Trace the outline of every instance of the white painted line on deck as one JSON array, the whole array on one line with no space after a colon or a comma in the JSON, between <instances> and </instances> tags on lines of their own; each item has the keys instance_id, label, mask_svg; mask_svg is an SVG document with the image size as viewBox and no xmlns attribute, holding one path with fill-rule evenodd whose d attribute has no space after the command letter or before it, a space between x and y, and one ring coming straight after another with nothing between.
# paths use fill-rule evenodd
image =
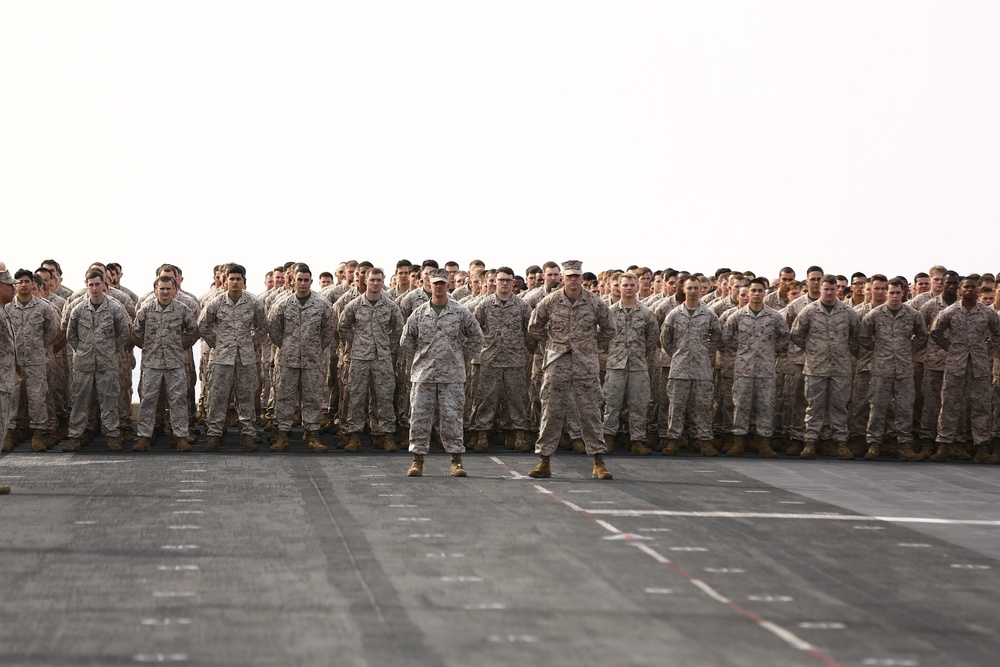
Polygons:
<instances>
[{"instance_id":1,"label":"white painted line on deck","mask_svg":"<svg viewBox=\"0 0 1000 667\"><path fill-rule=\"evenodd\" d=\"M98 523L97 521L89 520L85 521L75 521L74 524L77 525L94 525Z\"/></svg>"},{"instance_id":2,"label":"white painted line on deck","mask_svg":"<svg viewBox=\"0 0 1000 667\"><path fill-rule=\"evenodd\" d=\"M735 574L740 574L745 573L745 570L740 568L730 568L724 567L716 568L708 567L703 569L706 572L712 573Z\"/></svg>"},{"instance_id":3,"label":"white painted line on deck","mask_svg":"<svg viewBox=\"0 0 1000 667\"><path fill-rule=\"evenodd\" d=\"M153 597L158 597L162 598L171 597L192 597L196 595L196 592L184 591L177 592L173 591L153 591Z\"/></svg>"},{"instance_id":4,"label":"white painted line on deck","mask_svg":"<svg viewBox=\"0 0 1000 667\"><path fill-rule=\"evenodd\" d=\"M508 635L488 635L487 640L493 643L536 643L540 640L537 636L527 635L518 635L510 634Z\"/></svg>"},{"instance_id":5,"label":"white painted line on deck","mask_svg":"<svg viewBox=\"0 0 1000 667\"><path fill-rule=\"evenodd\" d=\"M170 525L167 529L176 530L200 530L202 526L194 525Z\"/></svg>"},{"instance_id":6,"label":"white painted line on deck","mask_svg":"<svg viewBox=\"0 0 1000 667\"><path fill-rule=\"evenodd\" d=\"M413 504L389 504L389 507L396 508L414 508L418 506L414 504Z\"/></svg>"},{"instance_id":7,"label":"white painted line on deck","mask_svg":"<svg viewBox=\"0 0 1000 667\"><path fill-rule=\"evenodd\" d=\"M975 564L971 564L953 563L950 567L957 569L982 570L987 570L991 569L989 565Z\"/></svg>"},{"instance_id":8,"label":"white painted line on deck","mask_svg":"<svg viewBox=\"0 0 1000 667\"><path fill-rule=\"evenodd\" d=\"M183 498L179 499L175 499L175 502L204 502L203 499L189 498Z\"/></svg>"},{"instance_id":9,"label":"white painted line on deck","mask_svg":"<svg viewBox=\"0 0 1000 667\"><path fill-rule=\"evenodd\" d=\"M180 625L188 625L192 624L192 620L188 618L178 618L174 619L170 618L164 618L160 619L156 618L145 618L140 620L142 625L151 626Z\"/></svg>"},{"instance_id":10,"label":"white painted line on deck","mask_svg":"<svg viewBox=\"0 0 1000 667\"><path fill-rule=\"evenodd\" d=\"M189 473L201 473L208 472L208 470L206 469L184 469L180 471L182 472Z\"/></svg>"},{"instance_id":11,"label":"white painted line on deck","mask_svg":"<svg viewBox=\"0 0 1000 667\"><path fill-rule=\"evenodd\" d=\"M443 538L447 536L445 534L435 533L424 533L420 534L411 534L407 536L410 538L420 539L435 538Z\"/></svg>"},{"instance_id":12,"label":"white painted line on deck","mask_svg":"<svg viewBox=\"0 0 1000 667\"><path fill-rule=\"evenodd\" d=\"M842 514L830 512L806 513L776 513L754 512L712 511L632 510L625 509L594 509L587 512L597 515L627 517L636 516L653 516L711 518L726 518L743 519L747 518L768 519L798 519L856 521L871 521L893 523L909 523L943 525L1000 526L1000 520L958 519L951 519L928 517L870 516Z\"/></svg>"},{"instance_id":13,"label":"white painted line on deck","mask_svg":"<svg viewBox=\"0 0 1000 667\"><path fill-rule=\"evenodd\" d=\"M896 545L900 547L915 548L928 548L932 545L928 543L899 543Z\"/></svg>"},{"instance_id":14,"label":"white painted line on deck","mask_svg":"<svg viewBox=\"0 0 1000 667\"><path fill-rule=\"evenodd\" d=\"M144 663L166 663L185 662L189 660L188 655L181 653L167 654L157 653L155 654L137 654L133 656L134 661Z\"/></svg>"},{"instance_id":15,"label":"white painted line on deck","mask_svg":"<svg viewBox=\"0 0 1000 667\"><path fill-rule=\"evenodd\" d=\"M836 630L847 628L845 624L840 622L799 622L798 627L805 629Z\"/></svg>"},{"instance_id":16,"label":"white painted line on deck","mask_svg":"<svg viewBox=\"0 0 1000 667\"><path fill-rule=\"evenodd\" d=\"M196 571L200 569L198 565L189 565L161 565L157 566L157 570L164 571Z\"/></svg>"},{"instance_id":17,"label":"white painted line on deck","mask_svg":"<svg viewBox=\"0 0 1000 667\"><path fill-rule=\"evenodd\" d=\"M462 608L466 610L503 610L507 608L504 603L492 602L480 603L464 604Z\"/></svg>"},{"instance_id":18,"label":"white painted line on deck","mask_svg":"<svg viewBox=\"0 0 1000 667\"><path fill-rule=\"evenodd\" d=\"M161 546L161 549L166 550L194 550L199 548L199 545L189 544L181 544L179 545L165 545Z\"/></svg>"},{"instance_id":19,"label":"white painted line on deck","mask_svg":"<svg viewBox=\"0 0 1000 667\"><path fill-rule=\"evenodd\" d=\"M675 590L668 588L645 588L644 592L648 594L659 594L666 595L673 594Z\"/></svg>"},{"instance_id":20,"label":"white painted line on deck","mask_svg":"<svg viewBox=\"0 0 1000 667\"><path fill-rule=\"evenodd\" d=\"M750 595L746 598L751 601L764 602L788 602L793 601L793 597L780 595L776 596L768 595Z\"/></svg>"},{"instance_id":21,"label":"white painted line on deck","mask_svg":"<svg viewBox=\"0 0 1000 667\"><path fill-rule=\"evenodd\" d=\"M439 579L443 582L452 583L478 583L484 581L483 577L471 576L443 576Z\"/></svg>"},{"instance_id":22,"label":"white painted line on deck","mask_svg":"<svg viewBox=\"0 0 1000 667\"><path fill-rule=\"evenodd\" d=\"M171 512L174 514L203 514L206 512L199 510L176 510Z\"/></svg>"}]
</instances>

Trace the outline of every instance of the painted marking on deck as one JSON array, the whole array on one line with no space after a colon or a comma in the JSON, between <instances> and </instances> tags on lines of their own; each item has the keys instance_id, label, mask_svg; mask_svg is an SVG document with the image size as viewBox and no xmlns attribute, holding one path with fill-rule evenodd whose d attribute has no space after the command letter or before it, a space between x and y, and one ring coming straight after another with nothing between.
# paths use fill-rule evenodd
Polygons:
<instances>
[{"instance_id":1,"label":"painted marking on deck","mask_svg":"<svg viewBox=\"0 0 1000 667\"><path fill-rule=\"evenodd\" d=\"M798 627L805 629L836 630L847 628L845 624L840 622L799 622Z\"/></svg>"},{"instance_id":2,"label":"painted marking on deck","mask_svg":"<svg viewBox=\"0 0 1000 667\"><path fill-rule=\"evenodd\" d=\"M407 537L416 539L439 538L443 538L447 536L445 534L435 533L424 533L422 534L411 534Z\"/></svg>"},{"instance_id":3,"label":"painted marking on deck","mask_svg":"<svg viewBox=\"0 0 1000 667\"><path fill-rule=\"evenodd\" d=\"M182 544L178 545L163 545L160 549L167 550L194 550L199 548L199 545L189 544Z\"/></svg>"},{"instance_id":4,"label":"painted marking on deck","mask_svg":"<svg viewBox=\"0 0 1000 667\"><path fill-rule=\"evenodd\" d=\"M378 494L378 497L405 497L405 495L403 494Z\"/></svg>"},{"instance_id":5,"label":"painted marking on deck","mask_svg":"<svg viewBox=\"0 0 1000 667\"><path fill-rule=\"evenodd\" d=\"M666 595L673 594L675 590L668 588L645 588L644 592L648 594L661 594Z\"/></svg>"},{"instance_id":6,"label":"painted marking on deck","mask_svg":"<svg viewBox=\"0 0 1000 667\"><path fill-rule=\"evenodd\" d=\"M488 635L487 640L493 643L536 643L540 640L537 636L529 635L518 635L510 634L508 635Z\"/></svg>"},{"instance_id":7,"label":"painted marking on deck","mask_svg":"<svg viewBox=\"0 0 1000 667\"><path fill-rule=\"evenodd\" d=\"M397 519L398 521L415 522L426 522L432 519L425 517L398 517Z\"/></svg>"},{"instance_id":8,"label":"painted marking on deck","mask_svg":"<svg viewBox=\"0 0 1000 667\"><path fill-rule=\"evenodd\" d=\"M656 527L649 528L642 528L636 529L640 532L672 532L672 529L668 528Z\"/></svg>"},{"instance_id":9,"label":"painted marking on deck","mask_svg":"<svg viewBox=\"0 0 1000 667\"><path fill-rule=\"evenodd\" d=\"M176 510L171 512L174 514L204 514L204 511L200 510Z\"/></svg>"},{"instance_id":10,"label":"painted marking on deck","mask_svg":"<svg viewBox=\"0 0 1000 667\"><path fill-rule=\"evenodd\" d=\"M992 568L989 565L975 564L970 564L954 563L949 566L955 569L983 570L988 570Z\"/></svg>"},{"instance_id":11,"label":"painted marking on deck","mask_svg":"<svg viewBox=\"0 0 1000 667\"><path fill-rule=\"evenodd\" d=\"M828 667L844 667L844 665L822 650L803 640L790 631L765 619L758 614L730 600L683 568L674 563L644 542L625 539L625 543L642 551L680 576L712 599L727 606L734 612L755 623L761 628L773 634L795 649L805 652ZM711 516L715 513L650 511L594 510L584 510L556 494L548 491L552 498L613 533L623 532L607 522L600 519L595 515L636 516L651 515L674 516ZM747 513L731 513L721 514L744 519ZM529 478L524 479L537 489L539 485ZM789 515L796 518L812 518L812 515ZM504 462L498 464L508 471L513 472ZM855 516L845 515L845 519L860 520ZM500 637L498 634L489 637Z\"/></svg>"},{"instance_id":12,"label":"painted marking on deck","mask_svg":"<svg viewBox=\"0 0 1000 667\"><path fill-rule=\"evenodd\" d=\"M201 473L208 472L208 470L206 469L184 469L180 471L182 472L189 473Z\"/></svg>"},{"instance_id":13,"label":"painted marking on deck","mask_svg":"<svg viewBox=\"0 0 1000 667\"><path fill-rule=\"evenodd\" d=\"M171 525L167 528L174 530L197 530L201 529L201 526L195 525Z\"/></svg>"},{"instance_id":14,"label":"painted marking on deck","mask_svg":"<svg viewBox=\"0 0 1000 667\"><path fill-rule=\"evenodd\" d=\"M639 534L631 533L617 533L609 536L605 536L601 539L608 540L651 540L652 538L644 536Z\"/></svg>"},{"instance_id":15,"label":"painted marking on deck","mask_svg":"<svg viewBox=\"0 0 1000 667\"><path fill-rule=\"evenodd\" d=\"M867 658L861 663L867 666L890 667L918 667L920 663L916 660L901 658Z\"/></svg>"},{"instance_id":16,"label":"painted marking on deck","mask_svg":"<svg viewBox=\"0 0 1000 667\"><path fill-rule=\"evenodd\" d=\"M153 591L153 597L159 597L163 598L170 597L192 597L196 595L196 593L188 591L182 591L178 592L172 591Z\"/></svg>"},{"instance_id":17,"label":"painted marking on deck","mask_svg":"<svg viewBox=\"0 0 1000 667\"><path fill-rule=\"evenodd\" d=\"M678 546L676 547L670 547L670 551L683 552L706 552L709 550L706 548L694 546Z\"/></svg>"},{"instance_id":18,"label":"painted marking on deck","mask_svg":"<svg viewBox=\"0 0 1000 667\"><path fill-rule=\"evenodd\" d=\"M873 526L857 525L852 527L853 529L862 530L885 530L885 526Z\"/></svg>"},{"instance_id":19,"label":"painted marking on deck","mask_svg":"<svg viewBox=\"0 0 1000 667\"><path fill-rule=\"evenodd\" d=\"M200 569L198 565L158 565L156 570L165 571L196 571Z\"/></svg>"},{"instance_id":20,"label":"painted marking on deck","mask_svg":"<svg viewBox=\"0 0 1000 667\"><path fill-rule=\"evenodd\" d=\"M503 610L507 608L504 603L490 602L485 603L477 603L465 604L462 608L466 610Z\"/></svg>"},{"instance_id":21,"label":"painted marking on deck","mask_svg":"<svg viewBox=\"0 0 1000 667\"><path fill-rule=\"evenodd\" d=\"M178 618L174 619L170 618L145 618L140 620L142 625L151 626L180 625L188 625L192 624L192 620L188 618Z\"/></svg>"},{"instance_id":22,"label":"painted marking on deck","mask_svg":"<svg viewBox=\"0 0 1000 667\"><path fill-rule=\"evenodd\" d=\"M744 492L749 493L760 493L767 494L771 492L767 490L747 490Z\"/></svg>"},{"instance_id":23,"label":"painted marking on deck","mask_svg":"<svg viewBox=\"0 0 1000 667\"><path fill-rule=\"evenodd\" d=\"M729 511L680 511L662 510L594 509L588 511L595 515L627 517L636 516L664 516L671 517L755 519L798 519L884 522L889 523L906 523L944 525L993 526L1000 527L1000 520L958 519L951 519L931 517L871 516L843 514L832 512L800 513L735 512Z\"/></svg>"},{"instance_id":24,"label":"painted marking on deck","mask_svg":"<svg viewBox=\"0 0 1000 667\"><path fill-rule=\"evenodd\" d=\"M414 508L418 506L414 504L413 504L390 504L389 507L400 508Z\"/></svg>"},{"instance_id":25,"label":"painted marking on deck","mask_svg":"<svg viewBox=\"0 0 1000 667\"><path fill-rule=\"evenodd\" d=\"M704 569L705 572L713 573L734 574L738 574L745 573L745 570L740 568L728 568L726 567L714 568L709 567Z\"/></svg>"},{"instance_id":26,"label":"painted marking on deck","mask_svg":"<svg viewBox=\"0 0 1000 667\"><path fill-rule=\"evenodd\" d=\"M751 601L764 602L788 602L793 601L793 597L780 595L779 596L765 595L750 595L746 598Z\"/></svg>"},{"instance_id":27,"label":"painted marking on deck","mask_svg":"<svg viewBox=\"0 0 1000 667\"><path fill-rule=\"evenodd\" d=\"M160 663L185 662L189 660L188 655L182 653L166 654L158 653L156 654L137 654L133 656L134 661L144 663Z\"/></svg>"},{"instance_id":28,"label":"painted marking on deck","mask_svg":"<svg viewBox=\"0 0 1000 667\"><path fill-rule=\"evenodd\" d=\"M482 577L472 576L443 576L439 579L443 582L452 583L478 583L484 581Z\"/></svg>"},{"instance_id":29,"label":"painted marking on deck","mask_svg":"<svg viewBox=\"0 0 1000 667\"><path fill-rule=\"evenodd\" d=\"M175 502L204 502L203 499L189 498L183 498L179 499L175 499Z\"/></svg>"},{"instance_id":30,"label":"painted marking on deck","mask_svg":"<svg viewBox=\"0 0 1000 667\"><path fill-rule=\"evenodd\" d=\"M932 546L931 544L927 543L899 543L896 545L900 547L915 548L928 548Z\"/></svg>"},{"instance_id":31,"label":"painted marking on deck","mask_svg":"<svg viewBox=\"0 0 1000 667\"><path fill-rule=\"evenodd\" d=\"M209 483L205 480L180 480L179 483L185 483L202 484Z\"/></svg>"},{"instance_id":32,"label":"painted marking on deck","mask_svg":"<svg viewBox=\"0 0 1000 667\"><path fill-rule=\"evenodd\" d=\"M91 520L88 520L84 521L75 521L74 524L77 525L94 525L98 523L97 521Z\"/></svg>"},{"instance_id":33,"label":"painted marking on deck","mask_svg":"<svg viewBox=\"0 0 1000 667\"><path fill-rule=\"evenodd\" d=\"M203 489L179 489L180 494L181 493L201 493L205 490Z\"/></svg>"},{"instance_id":34,"label":"painted marking on deck","mask_svg":"<svg viewBox=\"0 0 1000 667\"><path fill-rule=\"evenodd\" d=\"M433 552L432 552L425 553L425 558L464 558L464 554L460 553Z\"/></svg>"}]
</instances>

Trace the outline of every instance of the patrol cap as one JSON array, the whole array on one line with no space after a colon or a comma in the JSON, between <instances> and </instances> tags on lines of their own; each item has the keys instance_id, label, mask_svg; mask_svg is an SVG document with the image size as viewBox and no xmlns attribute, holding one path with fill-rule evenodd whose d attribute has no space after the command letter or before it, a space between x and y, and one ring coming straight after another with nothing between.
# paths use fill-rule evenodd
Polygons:
<instances>
[{"instance_id":1,"label":"patrol cap","mask_svg":"<svg viewBox=\"0 0 1000 667\"><path fill-rule=\"evenodd\" d=\"M0 271L0 283L7 284L16 284L16 282L11 275L9 270L4 269L6 270Z\"/></svg>"},{"instance_id":2,"label":"patrol cap","mask_svg":"<svg viewBox=\"0 0 1000 667\"><path fill-rule=\"evenodd\" d=\"M433 269L429 274L429 281L432 283L439 282L443 282L447 283L449 279L449 272L445 269Z\"/></svg>"},{"instance_id":3,"label":"patrol cap","mask_svg":"<svg viewBox=\"0 0 1000 667\"><path fill-rule=\"evenodd\" d=\"M562 263L562 272L564 276L577 275L582 275L582 262L578 260L569 260Z\"/></svg>"}]
</instances>

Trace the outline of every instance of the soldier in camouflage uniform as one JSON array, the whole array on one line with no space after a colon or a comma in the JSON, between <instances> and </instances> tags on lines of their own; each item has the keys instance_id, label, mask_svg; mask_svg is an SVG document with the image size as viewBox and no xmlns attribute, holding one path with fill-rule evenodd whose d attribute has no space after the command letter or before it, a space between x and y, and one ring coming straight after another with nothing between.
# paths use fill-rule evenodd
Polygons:
<instances>
[{"instance_id":1,"label":"soldier in camouflage uniform","mask_svg":"<svg viewBox=\"0 0 1000 667\"><path fill-rule=\"evenodd\" d=\"M78 451L81 447L80 439L87 424L92 389L96 384L101 426L107 438L107 448L112 451L121 451L120 425L117 404L120 391L119 376L120 353L124 350L130 338L130 325L123 305L106 294L107 287L102 269L91 269L87 275L87 295L74 306L70 312L67 329L67 339L74 352L73 360L72 405L68 436L70 441L63 447L63 451Z\"/></svg>"},{"instance_id":2,"label":"soldier in camouflage uniform","mask_svg":"<svg viewBox=\"0 0 1000 667\"><path fill-rule=\"evenodd\" d=\"M344 451L355 452L360 450L360 435L365 425L367 409L370 401L375 418L369 421L374 449L390 452L398 450L393 440L396 428L394 405L395 384L393 359L399 343L403 322L399 308L388 295L383 292L384 270L376 266L368 270L364 277L365 292L348 302L338 320L340 339L346 350L345 356L348 360L347 391L348 402L343 427L347 437Z\"/></svg>"},{"instance_id":3,"label":"soldier in camouflage uniform","mask_svg":"<svg viewBox=\"0 0 1000 667\"><path fill-rule=\"evenodd\" d=\"M990 419L990 381L991 377L990 360L1000 338L1000 318L995 310L977 302L978 284L973 278L963 278L960 283L959 294L960 300L941 311L934 320L929 335L946 353L937 440L938 449L930 460L943 461L956 455L961 447L959 425L965 421L967 409L970 415L972 443L976 451L974 462L979 463L997 463L998 459L990 454L988 448L991 436Z\"/></svg>"},{"instance_id":4,"label":"soldier in camouflage uniform","mask_svg":"<svg viewBox=\"0 0 1000 667\"><path fill-rule=\"evenodd\" d=\"M275 385L275 399L274 418L278 433L270 447L271 451L289 451L289 436L296 407L300 406L305 441L310 451L323 452L328 449L319 440L320 416L328 363L325 353L334 339L336 323L334 312L328 301L311 290L313 280L310 268L304 262L294 266L294 291L286 298L275 303L267 314L268 326L271 340L279 350L277 356L278 373Z\"/></svg>"},{"instance_id":5,"label":"soldier in camouflage uniform","mask_svg":"<svg viewBox=\"0 0 1000 667\"><path fill-rule=\"evenodd\" d=\"M743 307L730 311L723 328L723 345L735 351L733 370L734 375L732 392L734 407L733 430L733 444L728 453L729 456L742 456L752 417L755 425L755 448L761 457L774 458L776 454L771 446L773 409L776 384L775 368L777 359L788 349L789 331L783 315L764 304L766 287L761 279L752 279L748 288L749 304Z\"/></svg>"},{"instance_id":6,"label":"soldier in camouflage uniform","mask_svg":"<svg viewBox=\"0 0 1000 667\"><path fill-rule=\"evenodd\" d=\"M608 306L600 297L582 289L582 263L572 259L561 266L566 285L546 296L533 311L528 330L544 349L543 379L540 396L542 407L540 430L536 451L540 456L539 463L528 475L537 478L551 477L550 459L556 450L571 401L575 401L579 408L580 423L586 452L594 457L593 478L610 480L613 476L604 463L605 444L601 435L601 397L598 352L606 350L616 331Z\"/></svg>"},{"instance_id":7,"label":"soldier in camouflage uniform","mask_svg":"<svg viewBox=\"0 0 1000 667\"><path fill-rule=\"evenodd\" d=\"M804 431L806 407L805 379L804 370L805 358L803 350L797 345L789 345L787 357L789 362L785 364L786 374L783 395L784 404L782 408L787 417L789 443L784 452L790 456L800 456L805 435ZM808 305L819 300L824 273L821 267L812 266L807 269L805 285L806 293L791 301L783 312L790 331L798 314Z\"/></svg>"},{"instance_id":8,"label":"soldier in camouflage uniform","mask_svg":"<svg viewBox=\"0 0 1000 667\"><path fill-rule=\"evenodd\" d=\"M683 284L684 301L666 316L660 332L661 346L665 354L671 357L667 386L669 397L668 430L662 453L666 455L677 455L687 416L690 420L690 428L702 456L715 456L719 453L712 444L711 409L713 388L711 363L713 354L721 344L721 329L717 318L701 301L702 283L698 278L690 277Z\"/></svg>"},{"instance_id":9,"label":"soldier in camouflage uniform","mask_svg":"<svg viewBox=\"0 0 1000 667\"><path fill-rule=\"evenodd\" d=\"M245 289L246 272L244 266L232 264L228 267L223 286L225 291L207 304L198 319L199 331L207 347L211 348L209 377L211 384L208 394L207 430L206 451L217 451L220 447L231 394L235 393L235 402L240 428L240 448L244 451L256 451L256 429L254 423L255 400L258 395L258 350L268 335L267 324L263 302Z\"/></svg>"},{"instance_id":10,"label":"soldier in camouflage uniform","mask_svg":"<svg viewBox=\"0 0 1000 667\"><path fill-rule=\"evenodd\" d=\"M838 459L854 459L847 445L847 409L851 394L851 355L858 352L857 338L860 322L857 313L837 296L839 291L836 275L823 275L820 290L820 299L804 307L795 319L790 332L791 341L804 351L805 363L803 368L806 395L805 444L799 458L814 459L825 419L829 419Z\"/></svg>"},{"instance_id":11,"label":"soldier in camouflage uniform","mask_svg":"<svg viewBox=\"0 0 1000 667\"><path fill-rule=\"evenodd\" d=\"M861 346L871 351L869 366L871 381L869 392L870 408L866 439L868 444L865 460L876 460L881 453L880 448L885 437L888 414L891 405L895 416L894 424L899 446L898 459L904 461L921 461L924 457L913 450L912 430L914 394L913 353L926 344L927 332L924 320L918 311L902 302L904 289L901 281L894 279L888 282L887 302L872 309L862 318L858 339Z\"/></svg>"},{"instance_id":12,"label":"soldier in camouflage uniform","mask_svg":"<svg viewBox=\"0 0 1000 667\"><path fill-rule=\"evenodd\" d=\"M400 345L412 353L409 451L415 454L407 476L422 476L424 457L428 452L432 425L436 410L439 416L438 424L444 449L451 454L451 476L466 477L462 461L464 446L462 428L464 405L465 364L481 348L483 337L481 329L470 311L448 297L448 272L443 269L434 269L427 272L432 290L431 300L414 309L405 322Z\"/></svg>"},{"instance_id":13,"label":"soldier in camouflage uniform","mask_svg":"<svg viewBox=\"0 0 1000 667\"><path fill-rule=\"evenodd\" d=\"M30 270L20 269L15 274L16 296L5 308L9 319L14 329L18 356L24 376L12 397L11 420L8 433L13 431L21 395L24 395L32 432L32 450L37 452L46 451L57 442L49 417L48 402L48 356L47 349L56 339L59 334L59 318L54 308L45 299L32 295L36 287L35 276Z\"/></svg>"},{"instance_id":14,"label":"soldier in camouflage uniform","mask_svg":"<svg viewBox=\"0 0 1000 667\"><path fill-rule=\"evenodd\" d=\"M654 359L659 346L659 328L653 314L648 308L637 301L638 279L633 273L621 273L618 278L622 298L608 309L617 331L609 344L603 391L605 405L604 422L605 445L608 453L613 453L623 405L628 409L628 427L631 454L648 455L654 451L647 446L647 415L650 396L649 360Z\"/></svg>"},{"instance_id":15,"label":"soldier in camouflage uniform","mask_svg":"<svg viewBox=\"0 0 1000 667\"><path fill-rule=\"evenodd\" d=\"M198 327L195 313L174 298L177 291L177 281L171 276L161 276L154 282L155 300L145 303L137 312L132 331L134 344L143 350L141 358L142 379L137 428L137 439L131 451L148 451L153 433L156 409L162 387L168 403L172 430L178 451L190 451L191 447L187 440L189 433L189 416L186 392L185 352L198 340Z\"/></svg>"},{"instance_id":16,"label":"soldier in camouflage uniform","mask_svg":"<svg viewBox=\"0 0 1000 667\"><path fill-rule=\"evenodd\" d=\"M4 263L0 261L0 441L5 441L10 418L12 395L14 391L18 365L14 331L6 311L6 307L14 298L14 280ZM0 494L6 494L10 492L10 487L6 485L0 485Z\"/></svg>"},{"instance_id":17,"label":"soldier in camouflage uniform","mask_svg":"<svg viewBox=\"0 0 1000 667\"><path fill-rule=\"evenodd\" d=\"M526 369L529 352L534 346L534 341L527 332L532 309L513 290L514 272L509 266L496 269L496 293L484 297L476 304L473 313L484 334L484 340L480 355L480 377L474 393L471 429L474 433L473 451L484 452L488 449L488 432L493 426L501 398L506 399L507 413L504 425L505 442L517 452L530 451L528 432L530 425L527 411L526 398L528 393Z\"/></svg>"}]
</instances>

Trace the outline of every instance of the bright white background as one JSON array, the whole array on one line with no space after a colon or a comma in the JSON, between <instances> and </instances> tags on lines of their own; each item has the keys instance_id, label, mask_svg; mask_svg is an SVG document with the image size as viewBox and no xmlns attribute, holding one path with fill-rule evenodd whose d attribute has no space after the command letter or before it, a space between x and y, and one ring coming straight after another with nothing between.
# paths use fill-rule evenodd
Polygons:
<instances>
[{"instance_id":1,"label":"bright white background","mask_svg":"<svg viewBox=\"0 0 1000 667\"><path fill-rule=\"evenodd\" d=\"M636 264L710 271L723 265L773 274L786 263L801 271L814 262L835 273L913 273L940 262L963 272L1000 270L992 249L1000 204L1000 3L993 1L560 1L280 2L8 0L0 6L0 219L8 232L0 256L12 268L34 268L43 257L60 259L74 288L89 260L118 261L125 266L125 284L142 293L161 261L182 265L190 292L205 291L212 265L231 260L246 264L255 291L265 270L290 259L308 261L316 274L347 258L368 259L390 268L399 257L511 264L520 273L528 263L579 258L590 271Z\"/></svg>"}]
</instances>

